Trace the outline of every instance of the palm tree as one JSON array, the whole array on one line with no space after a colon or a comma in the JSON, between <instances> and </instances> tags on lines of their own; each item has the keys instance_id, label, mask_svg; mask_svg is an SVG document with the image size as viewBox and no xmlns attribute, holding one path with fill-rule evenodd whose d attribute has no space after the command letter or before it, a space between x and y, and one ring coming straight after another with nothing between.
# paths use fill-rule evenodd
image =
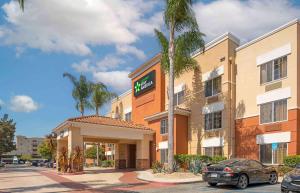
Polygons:
<instances>
[{"instance_id":1,"label":"palm tree","mask_svg":"<svg viewBox=\"0 0 300 193\"><path fill-rule=\"evenodd\" d=\"M169 95L168 116L168 162L169 172L174 172L174 132L173 128L174 112L174 105L173 101L174 95L174 78L179 76L185 71L190 70L196 67L196 62L191 56L192 53L199 49L204 49L204 40L201 38L205 35L200 32L194 13L192 9L192 0L166 0L166 6L164 12L164 20L166 27L169 32L169 41L163 33L156 29L155 28L155 32L160 44L162 53L161 64L165 72L169 74L169 82L168 91Z\"/></svg>"},{"instance_id":2,"label":"palm tree","mask_svg":"<svg viewBox=\"0 0 300 193\"><path fill-rule=\"evenodd\" d=\"M64 73L63 76L69 78L69 80L73 83L74 87L72 93L72 95L76 102L76 108L81 114L83 117L85 108L92 108L92 106L88 99L91 96L92 92L92 83L87 80L85 76L81 75L80 76L79 80L78 80L72 75L68 73Z\"/></svg>"},{"instance_id":3,"label":"palm tree","mask_svg":"<svg viewBox=\"0 0 300 193\"><path fill-rule=\"evenodd\" d=\"M24 1L26 0L18 0L18 1L20 5L21 10L24 11Z\"/></svg>"},{"instance_id":4,"label":"palm tree","mask_svg":"<svg viewBox=\"0 0 300 193\"><path fill-rule=\"evenodd\" d=\"M102 83L96 83L98 84L93 84L92 103L93 108L95 109L96 115L99 115L99 108L104 104L113 98L116 97L116 94L108 91L107 87Z\"/></svg>"}]
</instances>

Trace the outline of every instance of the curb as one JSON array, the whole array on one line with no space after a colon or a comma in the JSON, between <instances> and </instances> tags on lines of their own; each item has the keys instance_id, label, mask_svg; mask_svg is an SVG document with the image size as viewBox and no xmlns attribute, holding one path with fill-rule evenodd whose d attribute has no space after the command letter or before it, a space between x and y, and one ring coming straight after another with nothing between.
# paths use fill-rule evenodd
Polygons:
<instances>
[{"instance_id":1,"label":"curb","mask_svg":"<svg viewBox=\"0 0 300 193\"><path fill-rule=\"evenodd\" d=\"M168 182L155 180L151 180L143 178L141 178L138 174L136 178L139 180L147 182L155 183L166 184L171 184L169 185L174 184L172 185L179 184L190 184L197 183L201 183L204 181L202 180L187 181L185 182Z\"/></svg>"}]
</instances>

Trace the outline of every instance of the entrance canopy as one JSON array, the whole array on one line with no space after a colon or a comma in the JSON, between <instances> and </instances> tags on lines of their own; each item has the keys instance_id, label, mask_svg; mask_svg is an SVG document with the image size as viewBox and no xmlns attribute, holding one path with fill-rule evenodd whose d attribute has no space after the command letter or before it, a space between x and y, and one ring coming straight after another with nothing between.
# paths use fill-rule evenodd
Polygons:
<instances>
[{"instance_id":1,"label":"entrance canopy","mask_svg":"<svg viewBox=\"0 0 300 193\"><path fill-rule=\"evenodd\" d=\"M140 169L149 168L151 160L150 159L149 146L153 138L155 131L142 125L131 122L121 120L102 116L83 116L81 117L71 118L62 123L52 130L57 134L57 153L59 157L61 147L66 147L68 150L68 155L71 156L73 149L78 146L82 149L84 149L84 142L107 143L115 143L115 166L118 168L125 168L133 165ZM134 159L134 164L132 163Z\"/></svg>"}]
</instances>

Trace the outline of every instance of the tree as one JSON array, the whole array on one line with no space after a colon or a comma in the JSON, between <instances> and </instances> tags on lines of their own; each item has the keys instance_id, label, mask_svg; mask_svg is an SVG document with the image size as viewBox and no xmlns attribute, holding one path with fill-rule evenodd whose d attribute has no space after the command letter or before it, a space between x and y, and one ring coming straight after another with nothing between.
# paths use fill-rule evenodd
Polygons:
<instances>
[{"instance_id":1,"label":"tree","mask_svg":"<svg viewBox=\"0 0 300 193\"><path fill-rule=\"evenodd\" d=\"M91 159L96 159L97 157L97 146L95 145L91 146L93 147L88 148L85 152L85 157ZM98 149L99 157L100 161L102 157L103 159L104 153L103 147L102 149L99 145Z\"/></svg>"},{"instance_id":2,"label":"tree","mask_svg":"<svg viewBox=\"0 0 300 193\"><path fill-rule=\"evenodd\" d=\"M192 53L199 49L204 49L204 42L203 38L204 34L200 32L199 28L192 9L192 0L166 0L166 6L164 12L164 20L166 27L169 32L169 41L163 33L156 29L155 28L155 33L159 41L161 48L161 64L163 69L169 76L169 81L168 92L169 96L168 115L168 162L169 172L174 172L173 162L174 164L174 132L173 128L174 112L174 105L173 101L174 93L174 78L179 76L185 71L190 70L196 67L196 62L191 56Z\"/></svg>"},{"instance_id":3,"label":"tree","mask_svg":"<svg viewBox=\"0 0 300 193\"><path fill-rule=\"evenodd\" d=\"M57 143L56 139L57 137L56 133L51 133L47 135L46 135L44 140L43 143L38 146L38 151L41 156L45 159L49 159L51 160L56 157L55 156L57 147Z\"/></svg>"},{"instance_id":4,"label":"tree","mask_svg":"<svg viewBox=\"0 0 300 193\"><path fill-rule=\"evenodd\" d=\"M44 141L38 146L38 150L39 154L43 157L41 158L48 159L52 159L52 154L51 150L47 144L46 141Z\"/></svg>"},{"instance_id":5,"label":"tree","mask_svg":"<svg viewBox=\"0 0 300 193\"><path fill-rule=\"evenodd\" d=\"M24 4L25 0L18 0L18 1L20 5L21 10L24 11Z\"/></svg>"},{"instance_id":6,"label":"tree","mask_svg":"<svg viewBox=\"0 0 300 193\"><path fill-rule=\"evenodd\" d=\"M89 99L92 93L92 86L93 84L87 80L85 76L81 75L80 76L79 80L78 80L72 75L68 73L64 73L63 76L63 77L67 77L72 82L74 87L72 93L72 95L76 102L76 108L81 114L83 117L85 108L92 108L92 106L88 99Z\"/></svg>"},{"instance_id":7,"label":"tree","mask_svg":"<svg viewBox=\"0 0 300 193\"><path fill-rule=\"evenodd\" d=\"M32 159L32 156L29 154L25 154L21 155L21 158L19 159L23 160L28 161Z\"/></svg>"},{"instance_id":8,"label":"tree","mask_svg":"<svg viewBox=\"0 0 300 193\"><path fill-rule=\"evenodd\" d=\"M118 95L114 94L116 93L109 92L106 86L102 83L96 83L98 84L93 84L92 102L91 100L93 108L95 109L96 115L99 115L99 109L107 102Z\"/></svg>"},{"instance_id":9,"label":"tree","mask_svg":"<svg viewBox=\"0 0 300 193\"><path fill-rule=\"evenodd\" d=\"M16 123L12 120L14 119L9 119L7 114L5 114L0 120L0 156L4 153L11 152L9 151L15 150L14 137L15 132L16 128Z\"/></svg>"}]
</instances>

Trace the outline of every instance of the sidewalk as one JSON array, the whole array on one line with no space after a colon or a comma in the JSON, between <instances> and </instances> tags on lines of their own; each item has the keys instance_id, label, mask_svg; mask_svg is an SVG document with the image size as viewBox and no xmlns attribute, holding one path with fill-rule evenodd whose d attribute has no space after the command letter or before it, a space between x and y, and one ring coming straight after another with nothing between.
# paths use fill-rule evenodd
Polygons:
<instances>
[{"instance_id":1,"label":"sidewalk","mask_svg":"<svg viewBox=\"0 0 300 193\"><path fill-rule=\"evenodd\" d=\"M163 174L165 173L153 174L150 169L145 171L139 171L137 172L138 174L137 178L140 180L151 182L165 183L178 184L191 183L202 182L202 175L195 175L191 173L177 172L171 173L173 174Z\"/></svg>"}]
</instances>

